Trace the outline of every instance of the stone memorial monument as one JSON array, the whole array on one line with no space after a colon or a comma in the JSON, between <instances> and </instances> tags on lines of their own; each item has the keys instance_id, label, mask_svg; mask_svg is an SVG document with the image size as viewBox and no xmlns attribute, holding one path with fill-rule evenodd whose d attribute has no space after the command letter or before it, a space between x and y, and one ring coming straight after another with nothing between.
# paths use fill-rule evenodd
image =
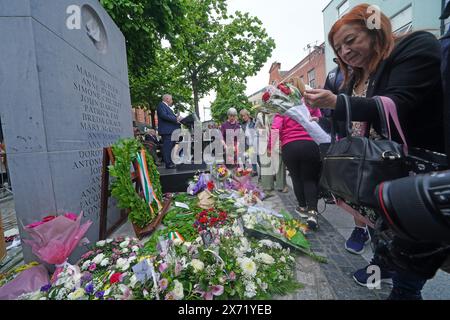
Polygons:
<instances>
[{"instance_id":1,"label":"stone memorial monument","mask_svg":"<svg viewBox=\"0 0 450 320\"><path fill-rule=\"evenodd\" d=\"M102 156L102 148L112 144L122 137L133 136L125 40L119 29L97 0L0 0L0 106L0 111L7 151L9 168L18 221L22 238L28 238L22 227L45 216L66 212L83 213L83 222L87 219L94 221L86 236L92 243L98 239ZM109 201L108 226L112 225L120 216L113 200ZM33 259L30 248L24 244L24 256L26 261ZM74 262L84 249L79 247L72 256L70 262Z\"/></svg>"}]
</instances>

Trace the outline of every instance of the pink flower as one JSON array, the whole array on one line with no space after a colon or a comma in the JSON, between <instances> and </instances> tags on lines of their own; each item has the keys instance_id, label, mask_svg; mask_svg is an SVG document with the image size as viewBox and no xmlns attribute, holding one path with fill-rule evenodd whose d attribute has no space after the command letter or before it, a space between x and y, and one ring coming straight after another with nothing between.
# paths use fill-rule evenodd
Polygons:
<instances>
[{"instance_id":1,"label":"pink flower","mask_svg":"<svg viewBox=\"0 0 450 320\"><path fill-rule=\"evenodd\" d=\"M96 269L96 264L94 263L92 264L88 267L89 272L90 271L95 271Z\"/></svg>"},{"instance_id":2,"label":"pink flower","mask_svg":"<svg viewBox=\"0 0 450 320\"><path fill-rule=\"evenodd\" d=\"M86 259L87 258L94 253L93 251L89 251L87 252L81 256L81 259Z\"/></svg>"},{"instance_id":3,"label":"pink flower","mask_svg":"<svg viewBox=\"0 0 450 320\"><path fill-rule=\"evenodd\" d=\"M162 263L159 267L160 274L161 273L163 273L168 267L167 263Z\"/></svg>"},{"instance_id":4,"label":"pink flower","mask_svg":"<svg viewBox=\"0 0 450 320\"><path fill-rule=\"evenodd\" d=\"M215 285L211 287L210 288L210 289L213 295L215 296L219 296L223 294L224 292L224 287L221 285Z\"/></svg>"},{"instance_id":5,"label":"pink flower","mask_svg":"<svg viewBox=\"0 0 450 320\"><path fill-rule=\"evenodd\" d=\"M71 212L67 213L64 216L69 219L75 221L76 221L78 217L75 213L69 213Z\"/></svg>"},{"instance_id":6,"label":"pink flower","mask_svg":"<svg viewBox=\"0 0 450 320\"><path fill-rule=\"evenodd\" d=\"M229 275L229 279L232 281L235 281L236 279L236 275L234 271L231 271Z\"/></svg>"}]
</instances>

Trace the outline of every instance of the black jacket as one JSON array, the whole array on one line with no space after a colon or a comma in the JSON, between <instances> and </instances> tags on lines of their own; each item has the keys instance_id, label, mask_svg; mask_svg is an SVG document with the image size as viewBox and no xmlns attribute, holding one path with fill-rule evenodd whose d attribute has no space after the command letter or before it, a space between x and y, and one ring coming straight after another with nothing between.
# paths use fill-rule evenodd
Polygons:
<instances>
[{"instance_id":1,"label":"black jacket","mask_svg":"<svg viewBox=\"0 0 450 320\"><path fill-rule=\"evenodd\" d=\"M351 97L352 121L369 121L379 133L379 120L377 108L375 102L371 97L378 96L387 96L395 102L399 119L409 147L418 147L440 152L444 152L443 105L443 94L440 69L441 61L440 43L431 33L420 31L411 34L399 40L390 56L382 62L375 73L369 80L369 85L367 93L367 98ZM338 97L336 109L334 114L337 120L343 120L345 116L345 109L343 97ZM345 92L350 96L355 82L353 78ZM401 139L397 132L393 130L393 139L401 144ZM391 128L395 128L393 123L391 120Z\"/></svg>"}]
</instances>

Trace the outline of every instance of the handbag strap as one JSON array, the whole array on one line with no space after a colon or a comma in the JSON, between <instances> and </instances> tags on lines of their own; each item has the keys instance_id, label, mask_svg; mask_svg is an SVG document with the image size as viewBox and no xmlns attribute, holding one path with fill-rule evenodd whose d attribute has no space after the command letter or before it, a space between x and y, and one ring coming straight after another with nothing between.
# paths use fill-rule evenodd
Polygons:
<instances>
[{"instance_id":1,"label":"handbag strap","mask_svg":"<svg viewBox=\"0 0 450 320\"><path fill-rule=\"evenodd\" d=\"M404 151L407 156L408 152L408 147L405 136L399 121L396 105L394 101L390 98L385 96L379 96L375 97L375 101L380 101L384 111L385 117L382 121L387 125L388 133L388 137L391 141L391 136L390 119L392 119L395 125L396 129L400 136L402 140L404 147ZM381 121L381 116L380 119Z\"/></svg>"},{"instance_id":2,"label":"handbag strap","mask_svg":"<svg viewBox=\"0 0 450 320\"><path fill-rule=\"evenodd\" d=\"M345 124L346 134L347 138L351 139L352 135L352 131L351 112L351 104L348 95L344 94L339 94L338 96L342 97L344 99L345 111L346 109L345 118ZM336 117L333 117L333 119L331 131L331 144L334 144L336 140L336 135L337 121Z\"/></svg>"}]
</instances>

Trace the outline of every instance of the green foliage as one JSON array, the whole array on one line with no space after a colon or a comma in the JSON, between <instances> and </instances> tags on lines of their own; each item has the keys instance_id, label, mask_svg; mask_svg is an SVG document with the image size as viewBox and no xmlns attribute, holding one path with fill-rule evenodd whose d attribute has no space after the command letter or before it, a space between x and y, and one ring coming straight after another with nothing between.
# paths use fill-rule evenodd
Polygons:
<instances>
[{"instance_id":1,"label":"green foliage","mask_svg":"<svg viewBox=\"0 0 450 320\"><path fill-rule=\"evenodd\" d=\"M259 71L270 55L275 45L273 40L268 36L259 19L239 12L228 16L226 0L186 0L186 15L180 26L180 34L172 42L172 49L179 60L179 65L191 86L195 111L199 116L198 104L199 100L211 91L217 89L221 82L230 82L235 81L243 83L246 77L255 75Z\"/></svg>"},{"instance_id":2,"label":"green foliage","mask_svg":"<svg viewBox=\"0 0 450 320\"><path fill-rule=\"evenodd\" d=\"M126 41L129 70L131 74L135 75L153 65L155 61L155 53L157 49L161 47L161 39L165 37L170 40L179 30L180 21L184 16L183 0L100 0L100 2L118 26L124 35Z\"/></svg>"},{"instance_id":3,"label":"green foliage","mask_svg":"<svg viewBox=\"0 0 450 320\"><path fill-rule=\"evenodd\" d=\"M235 107L239 113L243 109L251 110L251 106L245 93L246 85L238 82L224 82L219 84L217 92L216 100L212 103L211 107L211 111L213 120L220 123L224 122L227 118L227 112L230 107Z\"/></svg>"},{"instance_id":4,"label":"green foliage","mask_svg":"<svg viewBox=\"0 0 450 320\"><path fill-rule=\"evenodd\" d=\"M122 139L112 146L113 153L115 158L115 164L108 167L112 177L115 177L111 187L111 195L118 200L118 207L130 210L128 219L140 227L144 227L151 222L154 216L144 198L137 194L133 185L131 175L131 163L136 160L138 152L144 148L146 155L149 177L152 183L153 188L158 199L162 201L162 192L159 173L153 159L138 140L134 139ZM154 212L158 213L158 207L155 199L151 204Z\"/></svg>"}]
</instances>

